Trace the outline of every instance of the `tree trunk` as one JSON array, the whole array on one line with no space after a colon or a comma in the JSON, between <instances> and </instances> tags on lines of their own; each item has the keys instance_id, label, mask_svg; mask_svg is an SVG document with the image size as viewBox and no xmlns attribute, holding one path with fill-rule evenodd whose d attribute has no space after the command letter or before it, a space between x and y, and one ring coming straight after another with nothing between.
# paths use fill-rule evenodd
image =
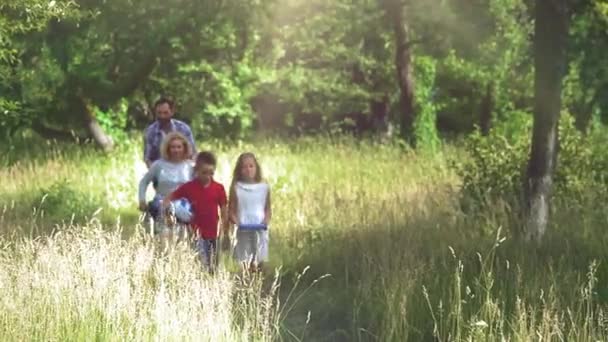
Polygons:
<instances>
[{"instance_id":1,"label":"tree trunk","mask_svg":"<svg viewBox=\"0 0 608 342\"><path fill-rule=\"evenodd\" d=\"M558 125L561 106L561 100L562 80L565 73L567 61L566 53L569 17L565 0L536 0L535 19L534 55L535 61L535 90L534 119L531 150L527 170L527 180L524 186L524 191L526 199L526 227L526 239L541 242L549 222L550 200L558 147Z\"/></svg>"},{"instance_id":2,"label":"tree trunk","mask_svg":"<svg viewBox=\"0 0 608 342\"><path fill-rule=\"evenodd\" d=\"M81 114L84 121L85 127L87 131L90 135L93 140L104 152L110 152L113 148L113 142L111 138L107 135L96 119L91 107L90 101L85 98L81 95L77 95L73 100L74 100L75 109Z\"/></svg>"},{"instance_id":3,"label":"tree trunk","mask_svg":"<svg viewBox=\"0 0 608 342\"><path fill-rule=\"evenodd\" d=\"M382 139L390 137L389 107L389 100L387 95L385 95L379 99L374 99L370 101L370 116L369 118L371 130Z\"/></svg>"},{"instance_id":4,"label":"tree trunk","mask_svg":"<svg viewBox=\"0 0 608 342\"><path fill-rule=\"evenodd\" d=\"M396 51L395 58L395 65L398 83L400 89L401 135L413 145L415 145L414 126L415 117L414 102L414 81L412 69L412 58L409 31L405 18L404 7L400 0L382 0L385 11L393 27L395 38Z\"/></svg>"},{"instance_id":5,"label":"tree trunk","mask_svg":"<svg viewBox=\"0 0 608 342\"><path fill-rule=\"evenodd\" d=\"M68 102L69 106L68 110L78 114L81 119L88 136L81 136L72 130L67 130L59 129L48 126L39 120L32 123L32 129L43 138L51 140L68 141L73 141L79 143L84 142L91 137L95 143L105 152L110 152L113 148L113 140L105 132L96 119L91 107L90 102L81 95L75 95L70 97ZM71 125L66 124L66 127Z\"/></svg>"},{"instance_id":6,"label":"tree trunk","mask_svg":"<svg viewBox=\"0 0 608 342\"><path fill-rule=\"evenodd\" d=\"M490 81L486 87L485 94L482 100L480 108L480 114L479 121L481 133L484 136L488 136L492 125L492 114L494 107L494 94L493 85Z\"/></svg>"}]
</instances>

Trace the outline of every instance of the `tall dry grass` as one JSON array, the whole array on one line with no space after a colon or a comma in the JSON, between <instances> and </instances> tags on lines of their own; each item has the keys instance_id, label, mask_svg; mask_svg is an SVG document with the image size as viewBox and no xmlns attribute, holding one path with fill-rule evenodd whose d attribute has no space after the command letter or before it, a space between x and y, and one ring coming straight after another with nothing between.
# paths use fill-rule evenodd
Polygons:
<instances>
[{"instance_id":1,"label":"tall dry grass","mask_svg":"<svg viewBox=\"0 0 608 342\"><path fill-rule=\"evenodd\" d=\"M155 255L154 244L138 232L134 185L142 171L138 145L123 149L110 160L92 151L72 151L59 148L43 157L29 157L0 171L0 177L12 179L13 184L0 185L6 210L0 221L3 231L16 231L4 237L0 265L0 284L5 295L0 302L0 332L17 340L33 336L42 339L120 339L125 336L145 340L167 339L381 341L521 341L540 340L563 341L606 341L607 330L604 312L608 296L605 233L608 215L599 203L557 203L550 234L542 247L521 244L512 234L518 227L516 210L501 202L482 212L464 212L459 205L458 179L446 165L446 157L463 156L457 147L447 146L436 156L420 155L390 144L382 145L342 138L247 142L206 142L219 156L217 179L227 185L236 156L247 149L257 153L273 191L274 216L271 228L271 268L280 267L281 285L274 296L267 294L274 278L271 271L265 284L244 288L230 275L234 267L227 257L223 259L225 271L210 279L199 270L189 248L178 249L168 256ZM46 212L44 205L30 207L41 191L63 178L69 184L55 188L77 198L92 193L103 209L92 222L90 214L75 219L71 229L56 227L58 234L47 234L58 217ZM120 214L122 231L113 229ZM29 234L37 226L38 234Z\"/></svg>"}]
</instances>

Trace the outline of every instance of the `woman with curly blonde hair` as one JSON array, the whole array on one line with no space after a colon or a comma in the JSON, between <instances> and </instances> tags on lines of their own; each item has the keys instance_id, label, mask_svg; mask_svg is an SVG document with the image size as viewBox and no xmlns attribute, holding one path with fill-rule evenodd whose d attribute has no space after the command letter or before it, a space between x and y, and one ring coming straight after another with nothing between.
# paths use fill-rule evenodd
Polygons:
<instances>
[{"instance_id":1,"label":"woman with curly blonde hair","mask_svg":"<svg viewBox=\"0 0 608 342\"><path fill-rule=\"evenodd\" d=\"M161 145L161 159L155 161L150 167L148 171L142 178L139 184L139 189L138 193L140 210L148 212L155 219L154 229L155 233L162 233L165 228L162 221L163 216L160 207L161 200L183 184L191 180L193 176L193 162L189 157L192 153L193 148L185 136L178 132L172 132L166 135ZM145 197L147 188L152 181L156 181L156 194L153 200L147 204Z\"/></svg>"}]
</instances>

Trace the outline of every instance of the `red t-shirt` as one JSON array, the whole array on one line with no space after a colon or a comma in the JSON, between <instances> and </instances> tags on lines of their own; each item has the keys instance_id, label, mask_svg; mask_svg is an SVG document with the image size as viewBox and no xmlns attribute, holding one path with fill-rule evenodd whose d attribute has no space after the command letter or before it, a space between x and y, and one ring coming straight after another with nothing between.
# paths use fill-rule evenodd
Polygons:
<instances>
[{"instance_id":1,"label":"red t-shirt","mask_svg":"<svg viewBox=\"0 0 608 342\"><path fill-rule=\"evenodd\" d=\"M193 217L191 223L192 227L196 230L203 239L215 239L218 235L218 224L219 218L218 211L219 207L227 204L227 197L223 185L212 180L207 186L204 186L199 179L195 179L182 185L174 191L171 197L174 199L184 198L188 199L192 207Z\"/></svg>"}]
</instances>

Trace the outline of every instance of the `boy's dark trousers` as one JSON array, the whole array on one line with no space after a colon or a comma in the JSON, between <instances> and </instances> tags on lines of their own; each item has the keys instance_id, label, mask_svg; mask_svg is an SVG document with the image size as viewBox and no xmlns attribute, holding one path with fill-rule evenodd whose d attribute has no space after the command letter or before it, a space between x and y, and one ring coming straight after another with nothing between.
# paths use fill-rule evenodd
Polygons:
<instances>
[{"instance_id":1,"label":"boy's dark trousers","mask_svg":"<svg viewBox=\"0 0 608 342\"><path fill-rule=\"evenodd\" d=\"M196 243L196 249L198 253L199 258L204 267L212 273L217 269L218 265L217 239L207 239L199 238Z\"/></svg>"}]
</instances>

